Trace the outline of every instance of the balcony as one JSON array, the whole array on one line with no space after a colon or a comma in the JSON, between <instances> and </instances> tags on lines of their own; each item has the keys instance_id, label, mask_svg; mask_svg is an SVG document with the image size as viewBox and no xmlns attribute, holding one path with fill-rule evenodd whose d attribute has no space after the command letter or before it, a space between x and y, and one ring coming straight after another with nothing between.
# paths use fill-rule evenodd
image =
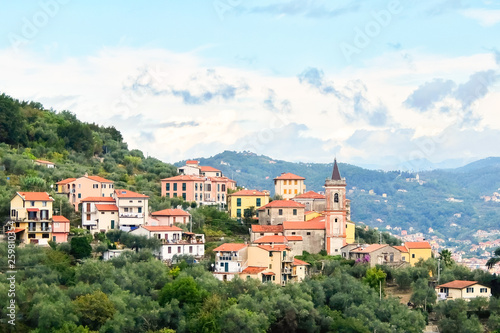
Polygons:
<instances>
[{"instance_id":1,"label":"balcony","mask_svg":"<svg viewBox=\"0 0 500 333\"><path fill-rule=\"evenodd\" d=\"M144 216L144 214L140 213L121 213L120 216L120 218L141 218L141 220Z\"/></svg>"},{"instance_id":2,"label":"balcony","mask_svg":"<svg viewBox=\"0 0 500 333\"><path fill-rule=\"evenodd\" d=\"M39 227L35 227L33 228L28 228L28 232L52 232L52 228L50 227L44 227L46 228Z\"/></svg>"},{"instance_id":3,"label":"balcony","mask_svg":"<svg viewBox=\"0 0 500 333\"><path fill-rule=\"evenodd\" d=\"M228 261L239 262L243 261L243 258L239 256L218 256L217 254L216 260L219 261Z\"/></svg>"},{"instance_id":4,"label":"balcony","mask_svg":"<svg viewBox=\"0 0 500 333\"><path fill-rule=\"evenodd\" d=\"M282 261L283 262L293 262L294 260L294 258L290 256L285 256Z\"/></svg>"}]
</instances>

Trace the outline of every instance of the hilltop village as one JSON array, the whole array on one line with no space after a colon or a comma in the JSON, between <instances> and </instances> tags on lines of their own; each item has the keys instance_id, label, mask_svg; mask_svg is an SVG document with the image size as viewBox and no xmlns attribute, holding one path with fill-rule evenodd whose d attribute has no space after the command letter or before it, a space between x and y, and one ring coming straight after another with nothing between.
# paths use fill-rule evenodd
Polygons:
<instances>
[{"instance_id":1,"label":"hilltop village","mask_svg":"<svg viewBox=\"0 0 500 333\"><path fill-rule=\"evenodd\" d=\"M241 243L225 243L213 249L215 259L211 267L214 276L221 281L231 280L236 276L284 285L290 282L303 280L309 273L308 263L295 257L306 253L330 255L367 263L372 267L379 265L388 265L394 268L414 265L420 260L426 260L433 255L431 244L425 240L409 241L393 246L380 242L376 244L360 244L356 239L356 225L351 219L351 202L346 197L346 179L342 177L336 159L331 175L325 175L324 194L306 190L305 178L291 173L284 173L274 178L275 196L273 201L268 190L238 188L235 181L223 175L221 171L211 166L201 166L198 161L188 160L185 165L177 169L178 176L161 179L161 197L180 198L187 202L194 202L199 206L213 206L228 212L229 216L240 221L246 216L254 220L249 229L248 241ZM81 215L81 227L95 237L101 234L116 230L161 241L161 247L154 252L158 259L170 263L180 256L187 255L199 260L205 258L205 235L192 233L192 217L188 208L177 207L151 212L148 204L149 196L128 190L115 188L114 182L102 177L85 175L79 178L67 178L56 183L55 195L65 197ZM54 199L46 192L17 192L10 205L10 218L14 225L12 231L20 244L35 244L48 247L50 241L57 243L67 242L70 231L70 221L63 215L52 215ZM102 256L106 260L120 255L127 249L117 248L104 251ZM37 160L40 165L54 166L45 161Z\"/></svg>"}]
</instances>

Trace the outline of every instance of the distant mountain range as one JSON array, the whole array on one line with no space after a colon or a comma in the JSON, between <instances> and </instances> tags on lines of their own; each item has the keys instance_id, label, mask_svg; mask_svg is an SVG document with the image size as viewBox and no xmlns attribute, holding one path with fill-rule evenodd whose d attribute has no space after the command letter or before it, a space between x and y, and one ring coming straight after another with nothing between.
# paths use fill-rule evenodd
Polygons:
<instances>
[{"instance_id":1,"label":"distant mountain range","mask_svg":"<svg viewBox=\"0 0 500 333\"><path fill-rule=\"evenodd\" d=\"M390 172L365 169L339 161L340 172L347 182L348 196L351 200L352 214L353 221L384 229L388 226L391 230L398 227L407 230L412 229L430 235L437 235L451 245L456 243L448 239L474 240L472 235L478 230L500 229L500 202L496 202L494 192L500 192L500 157L490 157L453 169L439 169L415 173L395 171ZM296 163L279 160L249 152L226 151L208 158L198 158L201 165L208 165L218 168L227 176L237 181L238 185L250 189L269 190L274 194L274 178L287 171L305 177L307 190L322 191L325 179L331 175L333 163ZM485 196L494 199L485 202ZM183 165L184 160L175 164ZM429 228L434 231L429 234Z\"/></svg>"}]
</instances>

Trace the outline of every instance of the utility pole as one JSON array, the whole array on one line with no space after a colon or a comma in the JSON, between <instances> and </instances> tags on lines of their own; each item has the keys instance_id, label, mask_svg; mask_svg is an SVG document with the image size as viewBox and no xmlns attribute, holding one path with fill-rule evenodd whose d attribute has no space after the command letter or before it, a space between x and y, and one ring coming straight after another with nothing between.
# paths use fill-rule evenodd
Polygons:
<instances>
[{"instance_id":1,"label":"utility pole","mask_svg":"<svg viewBox=\"0 0 500 333\"><path fill-rule=\"evenodd\" d=\"M437 283L439 286L440 274L440 264L441 258L438 258L438 272Z\"/></svg>"}]
</instances>

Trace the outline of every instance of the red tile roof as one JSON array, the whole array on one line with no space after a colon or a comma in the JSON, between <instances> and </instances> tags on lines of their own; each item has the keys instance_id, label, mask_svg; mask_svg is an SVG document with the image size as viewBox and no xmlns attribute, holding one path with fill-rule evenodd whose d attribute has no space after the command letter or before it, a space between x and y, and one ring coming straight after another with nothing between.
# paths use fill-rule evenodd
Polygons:
<instances>
[{"instance_id":1,"label":"red tile roof","mask_svg":"<svg viewBox=\"0 0 500 333\"><path fill-rule=\"evenodd\" d=\"M14 228L16 229L8 230L4 233L17 233L25 230L25 228Z\"/></svg>"},{"instance_id":2,"label":"red tile roof","mask_svg":"<svg viewBox=\"0 0 500 333\"><path fill-rule=\"evenodd\" d=\"M305 205L296 202L292 200L274 200L269 203L265 205L260 207L259 210L263 210L267 208L305 208Z\"/></svg>"},{"instance_id":3,"label":"red tile roof","mask_svg":"<svg viewBox=\"0 0 500 333\"><path fill-rule=\"evenodd\" d=\"M257 233L279 233L283 232L283 226L281 225L252 225L251 228L252 232Z\"/></svg>"},{"instance_id":4,"label":"red tile roof","mask_svg":"<svg viewBox=\"0 0 500 333\"><path fill-rule=\"evenodd\" d=\"M305 178L291 173L282 173L281 175L273 179L276 180L305 180Z\"/></svg>"},{"instance_id":5,"label":"red tile roof","mask_svg":"<svg viewBox=\"0 0 500 333\"><path fill-rule=\"evenodd\" d=\"M293 235L291 236L286 236L287 240L290 241L302 241L303 239L303 237L301 236L297 236Z\"/></svg>"},{"instance_id":6,"label":"red tile roof","mask_svg":"<svg viewBox=\"0 0 500 333\"><path fill-rule=\"evenodd\" d=\"M17 192L17 194L21 196L25 201L54 201L54 199L46 192Z\"/></svg>"},{"instance_id":7,"label":"red tile roof","mask_svg":"<svg viewBox=\"0 0 500 333\"><path fill-rule=\"evenodd\" d=\"M370 253L380 249L389 246L386 244L372 244L365 248L361 247L359 247L357 248L352 250L351 252L362 253Z\"/></svg>"},{"instance_id":8,"label":"red tile roof","mask_svg":"<svg viewBox=\"0 0 500 333\"><path fill-rule=\"evenodd\" d=\"M206 179L203 177L196 176L190 175L180 175L176 176L167 178L161 179L161 181L203 181Z\"/></svg>"},{"instance_id":9,"label":"red tile roof","mask_svg":"<svg viewBox=\"0 0 500 333\"><path fill-rule=\"evenodd\" d=\"M252 266L248 266L248 267L244 269L241 273L242 274L251 274L249 275L257 274L267 269L267 267L260 267Z\"/></svg>"},{"instance_id":10,"label":"red tile roof","mask_svg":"<svg viewBox=\"0 0 500 333\"><path fill-rule=\"evenodd\" d=\"M158 211L151 213L151 215L156 216L190 216L191 214L181 209L163 209L165 210Z\"/></svg>"},{"instance_id":11,"label":"red tile roof","mask_svg":"<svg viewBox=\"0 0 500 333\"><path fill-rule=\"evenodd\" d=\"M106 183L113 183L113 181L112 180L108 180L102 177L98 176L88 176L86 177L97 182Z\"/></svg>"},{"instance_id":12,"label":"red tile roof","mask_svg":"<svg viewBox=\"0 0 500 333\"><path fill-rule=\"evenodd\" d=\"M408 252L408 249L404 246L392 246L401 252L406 253Z\"/></svg>"},{"instance_id":13,"label":"red tile roof","mask_svg":"<svg viewBox=\"0 0 500 333\"><path fill-rule=\"evenodd\" d=\"M232 196L269 196L269 193L265 193L260 191L254 190L240 190L240 191L230 194Z\"/></svg>"},{"instance_id":14,"label":"red tile roof","mask_svg":"<svg viewBox=\"0 0 500 333\"><path fill-rule=\"evenodd\" d=\"M431 245L427 242L407 242L403 245L408 249L431 249Z\"/></svg>"},{"instance_id":15,"label":"red tile roof","mask_svg":"<svg viewBox=\"0 0 500 333\"><path fill-rule=\"evenodd\" d=\"M227 252L238 251L248 246L246 245L248 244L238 243L227 243L223 244L213 250L215 252Z\"/></svg>"},{"instance_id":16,"label":"red tile roof","mask_svg":"<svg viewBox=\"0 0 500 333\"><path fill-rule=\"evenodd\" d=\"M459 280L455 280L441 285L439 285L435 288L440 288L442 287L447 288L458 289L462 289L478 283L478 281L469 281Z\"/></svg>"},{"instance_id":17,"label":"red tile roof","mask_svg":"<svg viewBox=\"0 0 500 333\"><path fill-rule=\"evenodd\" d=\"M115 195L119 198L149 198L149 196L131 191L123 189L119 189L115 190Z\"/></svg>"},{"instance_id":18,"label":"red tile roof","mask_svg":"<svg viewBox=\"0 0 500 333\"><path fill-rule=\"evenodd\" d=\"M314 218L313 220L304 222L288 221L283 222L283 226L284 230L325 230L325 222L313 222Z\"/></svg>"},{"instance_id":19,"label":"red tile roof","mask_svg":"<svg viewBox=\"0 0 500 333\"><path fill-rule=\"evenodd\" d=\"M221 172L221 170L215 168L210 166L200 166L200 171L203 172Z\"/></svg>"},{"instance_id":20,"label":"red tile roof","mask_svg":"<svg viewBox=\"0 0 500 333\"><path fill-rule=\"evenodd\" d=\"M97 210L100 211L117 211L119 210L117 206L113 204L95 204Z\"/></svg>"},{"instance_id":21,"label":"red tile roof","mask_svg":"<svg viewBox=\"0 0 500 333\"><path fill-rule=\"evenodd\" d=\"M265 250L269 252L272 251L282 251L286 249L290 249L290 247L286 245L283 245L279 244L277 245L273 245L275 246L269 245L259 245L258 247Z\"/></svg>"},{"instance_id":22,"label":"red tile roof","mask_svg":"<svg viewBox=\"0 0 500 333\"><path fill-rule=\"evenodd\" d=\"M186 164L197 164L200 162L196 160L188 160L187 159Z\"/></svg>"},{"instance_id":23,"label":"red tile roof","mask_svg":"<svg viewBox=\"0 0 500 333\"><path fill-rule=\"evenodd\" d=\"M141 226L141 227L151 232L172 231L182 231L182 229L178 227L174 226L143 226L145 225Z\"/></svg>"},{"instance_id":24,"label":"red tile roof","mask_svg":"<svg viewBox=\"0 0 500 333\"><path fill-rule=\"evenodd\" d=\"M270 236L264 236L260 238L255 240L254 243L258 244L267 243L279 243L284 244L288 242L287 237L283 236L274 235Z\"/></svg>"},{"instance_id":25,"label":"red tile roof","mask_svg":"<svg viewBox=\"0 0 500 333\"><path fill-rule=\"evenodd\" d=\"M111 197L87 197L83 199L82 198L81 202L115 202L115 199Z\"/></svg>"},{"instance_id":26,"label":"red tile roof","mask_svg":"<svg viewBox=\"0 0 500 333\"><path fill-rule=\"evenodd\" d=\"M55 165L55 163L53 162L48 161L44 160L34 160L39 163L46 164Z\"/></svg>"},{"instance_id":27,"label":"red tile roof","mask_svg":"<svg viewBox=\"0 0 500 333\"><path fill-rule=\"evenodd\" d=\"M309 265L307 262L294 258L293 266L294 264L294 266L298 266Z\"/></svg>"},{"instance_id":28,"label":"red tile roof","mask_svg":"<svg viewBox=\"0 0 500 333\"><path fill-rule=\"evenodd\" d=\"M56 183L57 184L64 185L72 182L76 180L76 178L69 178L62 180Z\"/></svg>"},{"instance_id":29,"label":"red tile roof","mask_svg":"<svg viewBox=\"0 0 500 333\"><path fill-rule=\"evenodd\" d=\"M294 199L296 198L301 199L323 199L327 198L323 195L313 191L308 191L308 192L295 196Z\"/></svg>"},{"instance_id":30,"label":"red tile roof","mask_svg":"<svg viewBox=\"0 0 500 333\"><path fill-rule=\"evenodd\" d=\"M59 222L66 223L71 222L66 217L58 215L54 215L52 216L53 222Z\"/></svg>"},{"instance_id":31,"label":"red tile roof","mask_svg":"<svg viewBox=\"0 0 500 333\"><path fill-rule=\"evenodd\" d=\"M261 274L264 275L270 275L268 276L277 275L273 272L265 272Z\"/></svg>"}]
</instances>

